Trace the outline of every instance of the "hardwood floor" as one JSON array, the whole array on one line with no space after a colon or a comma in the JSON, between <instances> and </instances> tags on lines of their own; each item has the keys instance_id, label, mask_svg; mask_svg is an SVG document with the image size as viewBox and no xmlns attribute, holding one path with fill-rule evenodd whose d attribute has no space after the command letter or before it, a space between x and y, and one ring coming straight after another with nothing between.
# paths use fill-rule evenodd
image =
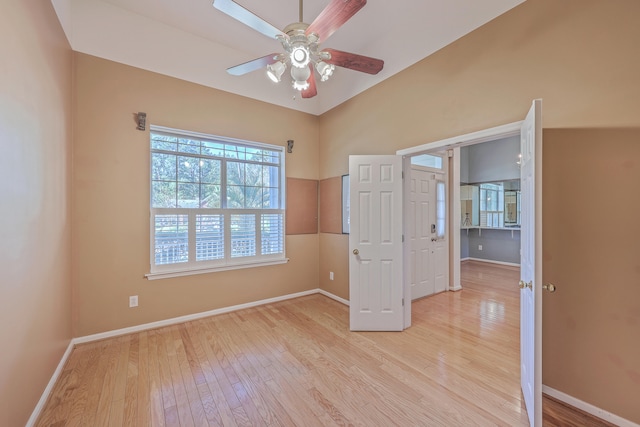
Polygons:
<instances>
[{"instance_id":1,"label":"hardwood floor","mask_svg":"<svg viewBox=\"0 0 640 427\"><path fill-rule=\"evenodd\" d=\"M379 426L467 426L474 425L509 426L528 425L519 388L519 315L518 268L465 263L463 267L463 291L447 292L413 302L413 326L402 333L351 333L348 327L348 307L319 294L82 345L74 349L38 421L37 426L319 426L342 425Z\"/></svg>"}]
</instances>

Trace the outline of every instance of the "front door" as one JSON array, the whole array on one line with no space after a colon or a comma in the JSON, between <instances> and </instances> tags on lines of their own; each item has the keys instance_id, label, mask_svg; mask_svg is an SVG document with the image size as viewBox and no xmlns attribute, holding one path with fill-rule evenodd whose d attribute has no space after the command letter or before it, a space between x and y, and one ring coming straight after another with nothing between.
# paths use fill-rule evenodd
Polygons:
<instances>
[{"instance_id":1,"label":"front door","mask_svg":"<svg viewBox=\"0 0 640 427\"><path fill-rule=\"evenodd\" d=\"M442 229L442 224L438 225L438 194L442 194L445 176L414 166L411 170L409 188L409 209L407 235L409 242L409 251L411 299L413 300L446 290L448 274L448 250L446 229ZM445 200L440 200L440 206L446 206ZM440 213L440 217L446 217L446 211Z\"/></svg>"},{"instance_id":2,"label":"front door","mask_svg":"<svg viewBox=\"0 0 640 427\"><path fill-rule=\"evenodd\" d=\"M521 306L520 310L521 354L521 385L530 425L535 427L542 426L542 356L541 352L542 338L542 265L541 248L542 244L541 191L542 132L541 121L541 100L535 100L521 128L521 202L521 265L520 296Z\"/></svg>"},{"instance_id":3,"label":"front door","mask_svg":"<svg viewBox=\"0 0 640 427\"><path fill-rule=\"evenodd\" d=\"M402 213L402 160L400 156L363 156L349 156L350 206L351 225L349 239L349 252L350 326L350 330L369 331L399 331L404 329L403 290Z\"/></svg>"}]
</instances>

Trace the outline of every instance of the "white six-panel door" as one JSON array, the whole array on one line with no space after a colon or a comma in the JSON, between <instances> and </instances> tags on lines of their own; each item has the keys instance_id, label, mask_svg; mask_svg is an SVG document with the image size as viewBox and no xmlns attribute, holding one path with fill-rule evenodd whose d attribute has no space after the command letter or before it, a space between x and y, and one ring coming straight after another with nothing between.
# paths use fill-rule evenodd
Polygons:
<instances>
[{"instance_id":1,"label":"white six-panel door","mask_svg":"<svg viewBox=\"0 0 640 427\"><path fill-rule=\"evenodd\" d=\"M349 238L350 298L350 329L364 331L399 331L404 329L403 292L402 211L402 160L400 156L349 156L350 205L351 225Z\"/></svg>"},{"instance_id":2,"label":"white six-panel door","mask_svg":"<svg viewBox=\"0 0 640 427\"><path fill-rule=\"evenodd\" d=\"M541 221L541 172L542 148L541 101L535 100L521 128L521 202L521 271L520 290L521 372L521 385L530 424L535 427L542 426L542 312Z\"/></svg>"}]
</instances>

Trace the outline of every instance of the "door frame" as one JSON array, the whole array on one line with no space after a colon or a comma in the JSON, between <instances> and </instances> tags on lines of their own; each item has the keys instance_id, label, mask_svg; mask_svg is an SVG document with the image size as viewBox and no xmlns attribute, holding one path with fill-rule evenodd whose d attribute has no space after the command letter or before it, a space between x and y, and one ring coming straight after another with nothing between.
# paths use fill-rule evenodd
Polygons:
<instances>
[{"instance_id":1,"label":"door frame","mask_svg":"<svg viewBox=\"0 0 640 427\"><path fill-rule=\"evenodd\" d=\"M456 291L461 289L460 266L460 222L454 219L459 218L461 209L460 198L460 148L464 146L493 141L499 139L520 135L523 120L487 129L424 144L396 151L396 155L403 156L403 170L406 177L409 172L410 162L405 160L414 155L446 150L452 150L451 162L448 175L449 199L448 209L449 245L449 291ZM411 303L404 305L405 315L405 328L411 327ZM403 291L405 296L410 295L410 284L408 280L404 280L404 287ZM403 251L406 259L408 252L408 239L405 239ZM407 263L405 261L404 270L405 277L409 272ZM406 217L403 213L403 233L406 228ZM404 184L406 193L409 180L405 180ZM407 211L405 198L403 210ZM537 227L536 233L542 229Z\"/></svg>"}]
</instances>

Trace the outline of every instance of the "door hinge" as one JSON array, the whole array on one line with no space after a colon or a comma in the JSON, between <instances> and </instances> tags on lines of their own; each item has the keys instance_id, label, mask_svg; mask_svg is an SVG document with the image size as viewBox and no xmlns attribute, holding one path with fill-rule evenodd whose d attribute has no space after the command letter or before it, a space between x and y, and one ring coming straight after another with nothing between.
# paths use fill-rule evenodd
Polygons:
<instances>
[{"instance_id":1,"label":"door hinge","mask_svg":"<svg viewBox=\"0 0 640 427\"><path fill-rule=\"evenodd\" d=\"M401 174L402 179L404 179L404 171L402 171Z\"/></svg>"},{"instance_id":2,"label":"door hinge","mask_svg":"<svg viewBox=\"0 0 640 427\"><path fill-rule=\"evenodd\" d=\"M404 306L404 298L402 298L402 306Z\"/></svg>"},{"instance_id":3,"label":"door hinge","mask_svg":"<svg viewBox=\"0 0 640 427\"><path fill-rule=\"evenodd\" d=\"M405 240L405 236L403 234L402 236L402 242L406 241Z\"/></svg>"}]
</instances>

